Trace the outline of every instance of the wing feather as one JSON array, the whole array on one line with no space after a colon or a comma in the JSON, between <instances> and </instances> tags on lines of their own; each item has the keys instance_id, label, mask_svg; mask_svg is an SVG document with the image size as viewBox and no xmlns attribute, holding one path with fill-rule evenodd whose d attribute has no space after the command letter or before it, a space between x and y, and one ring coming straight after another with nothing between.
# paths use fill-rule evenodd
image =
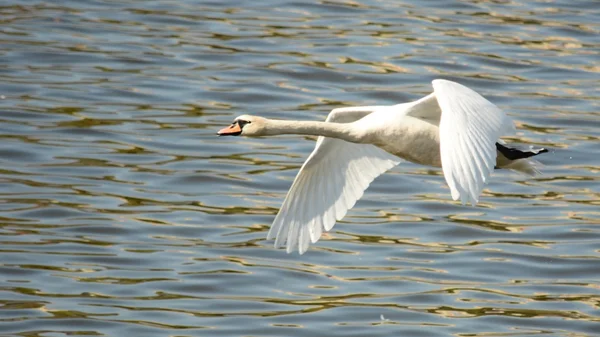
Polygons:
<instances>
[{"instance_id":1,"label":"wing feather","mask_svg":"<svg viewBox=\"0 0 600 337\"><path fill-rule=\"evenodd\" d=\"M267 238L275 238L275 248L285 246L288 253L296 249L301 255L307 250L310 244L318 241L324 231L328 231L332 229L336 221L342 219L361 197L366 189L375 178L401 162L401 159L373 145L351 143L338 139L319 137L314 150L299 171L272 225ZM333 110L327 118L328 122L353 122L380 107L357 107Z\"/></svg>"},{"instance_id":2,"label":"wing feather","mask_svg":"<svg viewBox=\"0 0 600 337\"><path fill-rule=\"evenodd\" d=\"M434 92L441 111L440 128L440 148L443 172L446 180L451 190L452 198L456 200L460 199L463 204L468 202L474 205L478 202L479 196L495 165L496 159L496 149L495 144L503 133L514 127L511 121L503 111L474 91L457 83L444 80L433 80Z\"/></svg>"}]
</instances>

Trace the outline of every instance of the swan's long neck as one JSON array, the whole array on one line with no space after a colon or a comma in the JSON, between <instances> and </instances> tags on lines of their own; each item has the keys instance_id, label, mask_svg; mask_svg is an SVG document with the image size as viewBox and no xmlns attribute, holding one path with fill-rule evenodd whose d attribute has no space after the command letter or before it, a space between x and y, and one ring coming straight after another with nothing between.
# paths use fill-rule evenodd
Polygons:
<instances>
[{"instance_id":1,"label":"swan's long neck","mask_svg":"<svg viewBox=\"0 0 600 337\"><path fill-rule=\"evenodd\" d=\"M354 123L335 123L311 121L298 121L276 120L268 119L266 125L266 135L281 135L286 134L309 135L321 136L340 139L356 143L361 143L361 133Z\"/></svg>"}]
</instances>

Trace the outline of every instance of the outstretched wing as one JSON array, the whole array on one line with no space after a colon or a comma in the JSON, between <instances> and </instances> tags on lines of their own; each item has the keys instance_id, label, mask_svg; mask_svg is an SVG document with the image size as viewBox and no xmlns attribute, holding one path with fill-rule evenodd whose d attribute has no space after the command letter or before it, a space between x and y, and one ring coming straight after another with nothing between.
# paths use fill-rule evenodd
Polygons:
<instances>
[{"instance_id":1,"label":"outstretched wing","mask_svg":"<svg viewBox=\"0 0 600 337\"><path fill-rule=\"evenodd\" d=\"M470 202L473 206L477 203L480 194L496 163L496 143L502 134L514 128L511 120L503 111L474 91L464 86L454 82L439 79L433 81L434 94L441 109L440 131L440 147L442 167L446 181L451 189L452 198L456 200L460 199L463 204Z\"/></svg>"},{"instance_id":2,"label":"outstretched wing","mask_svg":"<svg viewBox=\"0 0 600 337\"><path fill-rule=\"evenodd\" d=\"M276 238L274 246L278 248L287 245L287 253L297 249L301 255L307 250L310 244L318 241L323 231L330 231L337 220L342 219L350 208L360 199L368 186L375 178L399 163L401 159L373 145L352 143L332 138L319 137L314 150L300 169L269 231L268 239ZM330 113L326 121L331 122L346 123L356 121L381 107L371 106L335 109Z\"/></svg>"}]
</instances>

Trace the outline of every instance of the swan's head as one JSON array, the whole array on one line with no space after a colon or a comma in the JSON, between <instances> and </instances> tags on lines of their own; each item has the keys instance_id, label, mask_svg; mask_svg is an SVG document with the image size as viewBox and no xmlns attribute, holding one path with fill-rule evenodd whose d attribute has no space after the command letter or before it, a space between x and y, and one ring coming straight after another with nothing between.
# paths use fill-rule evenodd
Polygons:
<instances>
[{"instance_id":1,"label":"swan's head","mask_svg":"<svg viewBox=\"0 0 600 337\"><path fill-rule=\"evenodd\" d=\"M242 115L235 118L231 125L218 131L216 135L223 136L261 136L266 134L266 119L261 117L254 116L248 115Z\"/></svg>"}]
</instances>

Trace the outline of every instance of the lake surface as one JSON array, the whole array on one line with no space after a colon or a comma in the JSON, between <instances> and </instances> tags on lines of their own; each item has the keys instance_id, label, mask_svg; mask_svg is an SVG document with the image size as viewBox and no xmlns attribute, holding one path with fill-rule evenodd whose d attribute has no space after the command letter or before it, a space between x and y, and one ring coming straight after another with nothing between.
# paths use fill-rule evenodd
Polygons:
<instances>
[{"instance_id":1,"label":"lake surface","mask_svg":"<svg viewBox=\"0 0 600 337\"><path fill-rule=\"evenodd\" d=\"M460 336L600 336L600 7L597 1L274 1L95 1L1 2L0 81L0 335L5 336ZM341 106L391 104L413 100L428 94L434 78L452 79L471 87L508 112L517 125L517 133L506 138L510 143L548 147L550 152L537 158L544 164L542 176L529 177L497 170L476 208L453 202L440 170L405 162L376 180L353 210L303 256L275 249L265 236L297 171L314 146L314 137L282 136L275 138L216 138L215 132L243 113L286 119L323 120L331 109Z\"/></svg>"}]
</instances>

